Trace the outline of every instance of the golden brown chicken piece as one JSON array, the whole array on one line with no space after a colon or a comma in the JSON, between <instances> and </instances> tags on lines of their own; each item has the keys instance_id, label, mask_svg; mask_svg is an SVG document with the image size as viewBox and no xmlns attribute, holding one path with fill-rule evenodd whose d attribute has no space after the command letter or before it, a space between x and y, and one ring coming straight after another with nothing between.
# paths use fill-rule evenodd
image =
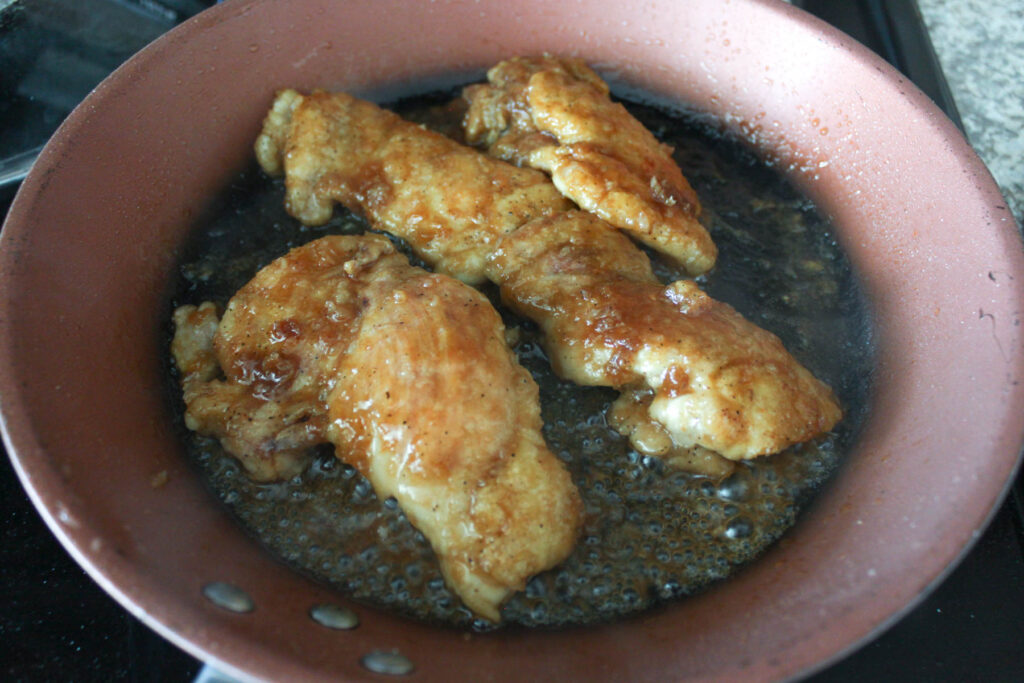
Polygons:
<instances>
[{"instance_id":1,"label":"golden brown chicken piece","mask_svg":"<svg viewBox=\"0 0 1024 683\"><path fill-rule=\"evenodd\" d=\"M500 286L504 302L541 325L546 350L557 373L580 384L609 386L624 390L612 410L612 425L629 434L638 450L695 465L708 454L691 450L695 445L736 461L772 453L831 429L842 413L830 389L811 375L787 352L777 337L745 320L734 309L707 296L691 281L678 281L664 287L655 279L646 256L593 215L578 211L535 220L505 238L489 264L488 276Z\"/></svg>"},{"instance_id":2,"label":"golden brown chicken piece","mask_svg":"<svg viewBox=\"0 0 1024 683\"><path fill-rule=\"evenodd\" d=\"M214 304L207 302L198 306L182 306L173 313L176 331L172 344L172 355L181 374L181 383L186 407L185 422L188 429L219 438L225 450L239 460L250 477L258 482L290 478L300 473L309 461L311 447L324 441L322 430L325 423L318 402L305 391L283 392L278 390L286 377L296 378L294 359L280 355L263 357L223 352L224 342L230 335L231 322L220 322ZM300 382L308 381L308 373Z\"/></svg>"},{"instance_id":3,"label":"golden brown chicken piece","mask_svg":"<svg viewBox=\"0 0 1024 683\"><path fill-rule=\"evenodd\" d=\"M566 470L542 440L537 386L505 343L502 321L484 296L452 278L412 268L383 236L337 236L318 239L271 263L233 297L218 326L213 306L183 307L174 314L177 327L172 349L182 376L189 427L217 437L257 480L277 478L301 471L309 445L330 441L338 457L366 475L380 497L394 496L407 517L431 543L448 584L475 613L498 622L500 604L532 576L562 561L571 552L581 522L582 504Z\"/></svg>"},{"instance_id":4,"label":"golden brown chicken piece","mask_svg":"<svg viewBox=\"0 0 1024 683\"><path fill-rule=\"evenodd\" d=\"M706 272L714 265L718 251L699 219L701 208L697 197L672 157L672 149L660 142L621 105L610 100L608 85L581 60L546 57L518 57L499 63L487 72L488 83L468 86L462 95L470 104L463 123L468 143L486 147L491 156L548 172L557 188L579 206L679 262L691 275Z\"/></svg>"},{"instance_id":5,"label":"golden brown chicken piece","mask_svg":"<svg viewBox=\"0 0 1024 683\"><path fill-rule=\"evenodd\" d=\"M662 287L653 276L648 259L630 240L591 213L561 211L551 202L535 213L525 210L495 233L480 229L477 220L447 219L452 198L430 188L403 187L401 198L392 190L393 179L376 171L385 141L363 148L344 139L324 138L319 156L328 159L344 150L347 176L362 178L360 193L378 198L369 211L358 197L348 207L367 212L373 225L407 239L418 215L427 215L438 228L438 243L471 244L476 233L486 235L485 245L473 252L477 275L497 283L507 304L541 324L556 372L579 383L612 386L624 391L610 415L611 423L643 452L663 457L672 464L713 475L726 472L731 466L709 450L735 460L771 453L829 430L841 414L831 392L786 352L777 338L749 323L725 304L713 301L689 281ZM416 126L400 126L375 106L343 96L323 96L306 102L311 118L330 118L336 122L323 126L339 136L385 135L384 129L398 130L404 139L402 164L418 168L421 180L451 188L476 187L478 167L469 163L447 164L456 152L437 153L459 145L450 141L442 145L434 134ZM507 183L491 183L491 202L501 204L521 191ZM293 148L288 135L303 135L295 118L278 147ZM272 112L263 138L278 135ZM443 253L437 250L437 267L451 271ZM286 165L286 183L290 189L291 168ZM410 210L412 194L417 197L416 212ZM501 178L500 168L487 173ZM512 168L495 159L489 163Z\"/></svg>"},{"instance_id":6,"label":"golden brown chicken piece","mask_svg":"<svg viewBox=\"0 0 1024 683\"><path fill-rule=\"evenodd\" d=\"M307 225L323 224L330 218L335 201L366 216L376 227L404 238L419 256L435 268L474 285L484 281L484 261L500 237L531 218L568 208L569 204L539 171L516 168L489 158L374 105L342 93L315 92L304 96L291 89L279 92L255 146L258 161L269 174L285 174L287 211Z\"/></svg>"},{"instance_id":7,"label":"golden brown chicken piece","mask_svg":"<svg viewBox=\"0 0 1024 683\"><path fill-rule=\"evenodd\" d=\"M372 286L366 291L371 303L363 313L359 336L338 369L348 380L338 386L330 400L331 439L348 454L344 457L368 476L380 496L395 496L409 520L427 535L440 559L445 577L472 610L497 622L497 606L514 590L524 589L526 578L563 560L573 548L582 505L562 463L548 450L542 438L538 387L506 345L501 320L485 297L467 287L421 272L397 290Z\"/></svg>"}]
</instances>

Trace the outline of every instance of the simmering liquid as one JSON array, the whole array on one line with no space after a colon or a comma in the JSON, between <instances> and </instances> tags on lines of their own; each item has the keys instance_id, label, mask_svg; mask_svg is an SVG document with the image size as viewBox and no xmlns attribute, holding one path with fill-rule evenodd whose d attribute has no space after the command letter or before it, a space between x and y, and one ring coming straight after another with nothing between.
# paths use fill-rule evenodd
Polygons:
<instances>
[{"instance_id":1,"label":"simmering liquid","mask_svg":"<svg viewBox=\"0 0 1024 683\"><path fill-rule=\"evenodd\" d=\"M545 437L552 451L565 462L585 502L586 519L577 548L562 565L535 578L503 607L503 623L543 628L615 619L696 592L758 556L796 521L800 510L836 469L863 422L872 360L867 310L848 263L833 238L829 224L782 177L698 117L628 102L630 110L662 140L676 148L676 159L700 197L720 255L715 271L697 279L709 294L734 306L753 322L777 334L796 358L835 389L846 414L834 433L775 455L739 465L733 475L720 482L665 468L658 459L638 455L625 439L606 425L605 414L617 391L578 386L555 377L539 345L535 325L502 310L507 326L519 329L518 357L540 385ZM367 480L324 448L308 471L286 483L252 483L216 441L187 431L180 423L186 449L211 488L252 535L281 560L363 602L436 623L481 629L494 627L475 618L445 586L427 540L409 524L393 499L378 500ZM340 208L328 225L307 229L284 212L282 182L266 178L256 167L245 172L224 192L196 233L182 262L174 306L210 300L223 305L257 270L292 248L327 234L366 232L366 222ZM396 103L401 113L429 120L425 110L439 95ZM683 273L653 257L658 275L666 282L683 278ZM174 384L179 421L183 408L172 368L168 381ZM486 291L497 304L496 291Z\"/></svg>"}]
</instances>

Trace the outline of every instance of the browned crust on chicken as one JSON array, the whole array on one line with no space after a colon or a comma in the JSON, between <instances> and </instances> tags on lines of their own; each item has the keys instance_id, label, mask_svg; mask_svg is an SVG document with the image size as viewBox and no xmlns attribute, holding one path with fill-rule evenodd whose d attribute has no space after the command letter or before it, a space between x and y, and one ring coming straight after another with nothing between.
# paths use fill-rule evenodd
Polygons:
<instances>
[{"instance_id":1,"label":"browned crust on chicken","mask_svg":"<svg viewBox=\"0 0 1024 683\"><path fill-rule=\"evenodd\" d=\"M535 574L562 562L571 552L581 523L582 503L565 467L548 449L542 437L538 388L506 343L503 323L484 295L451 278L412 267L383 236L333 236L297 248L264 268L232 298L219 322L214 305L186 306L175 311L176 332L171 348L181 376L189 428L218 438L254 479L263 481L291 477L307 464L311 445L331 443L338 457L366 475L380 497L394 496L407 517L430 541L448 584L476 614L497 622L501 603Z\"/></svg>"},{"instance_id":2,"label":"browned crust on chicken","mask_svg":"<svg viewBox=\"0 0 1024 683\"><path fill-rule=\"evenodd\" d=\"M505 60L488 71L488 83L468 86L462 95L470 104L463 123L468 143L485 147L490 155L549 173L556 187L579 206L682 264L690 274L701 274L714 266L718 251L699 219L701 211L699 199L672 158L672 148L662 144L620 104L611 101L607 84L580 60L546 56Z\"/></svg>"},{"instance_id":3,"label":"browned crust on chicken","mask_svg":"<svg viewBox=\"0 0 1024 683\"><path fill-rule=\"evenodd\" d=\"M504 239L490 263L489 276L501 286L503 302L541 325L546 350L557 373L580 384L609 386L624 390L617 407L621 414L628 404L640 405L650 421L667 432L677 450L700 446L734 460L773 453L828 431L842 414L830 389L816 379L787 352L777 337L745 320L732 308L707 296L691 281L679 281L664 287L655 279L645 256L591 214L571 212L533 221Z\"/></svg>"},{"instance_id":4,"label":"browned crust on chicken","mask_svg":"<svg viewBox=\"0 0 1024 683\"><path fill-rule=\"evenodd\" d=\"M307 225L318 225L330 219L335 201L366 216L376 227L403 237L420 257L440 271L472 284L484 282L484 261L500 237L532 218L565 209L569 206L541 172L521 169L499 162L369 103L342 93L330 94L319 91L305 96L286 89L278 94L256 144L257 158L268 173L285 175L287 211Z\"/></svg>"},{"instance_id":5,"label":"browned crust on chicken","mask_svg":"<svg viewBox=\"0 0 1024 683\"><path fill-rule=\"evenodd\" d=\"M503 299L513 308L539 322L545 334L545 344L557 373L580 383L615 387L623 392L610 416L613 426L629 436L637 449L678 465L710 473L727 471L728 465L707 451L735 460L773 453L828 431L842 415L834 396L787 352L775 336L751 324L726 305L711 299L693 282L676 282L664 288L655 278L647 258L626 236L590 212L571 211L549 197L501 222L499 229L480 221L447 210L452 197L478 182L480 167L468 162L464 155L482 155L411 124L399 126L394 115L345 95L319 95L309 102L314 129L332 131L321 143L335 149L316 153L333 169L331 156L344 149L346 177L363 179L360 192L379 198L368 210L366 201L333 195L352 209L367 212L373 225L416 243L419 215L428 216L436 227L437 247L427 260L449 272L466 264L462 254L449 260L446 245L462 245L473 254L473 281L486 278L501 286ZM398 149L382 139L396 131L403 139L401 165L420 169L399 199L393 192L393 175L379 173L380 149ZM489 181L490 202L517 201L523 196L517 187ZM485 178L502 178L511 165L489 158ZM600 91L576 64L561 74ZM304 117L292 119L290 134L301 138ZM527 73L540 73L529 60L514 62ZM437 192L426 185L443 183L448 192ZM376 140L368 146L358 142L367 137ZM530 179L529 191L542 194ZM293 171L286 165L286 183Z\"/></svg>"}]
</instances>

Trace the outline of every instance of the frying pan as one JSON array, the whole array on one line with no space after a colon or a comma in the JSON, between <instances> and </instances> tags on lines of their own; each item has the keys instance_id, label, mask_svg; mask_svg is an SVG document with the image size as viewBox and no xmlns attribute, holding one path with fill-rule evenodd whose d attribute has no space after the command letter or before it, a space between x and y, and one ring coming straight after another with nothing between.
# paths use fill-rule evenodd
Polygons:
<instances>
[{"instance_id":1,"label":"frying pan","mask_svg":"<svg viewBox=\"0 0 1024 683\"><path fill-rule=\"evenodd\" d=\"M55 534L87 571L131 612L187 651L242 679L303 680L371 679L379 654L401 654L421 680L542 678L766 680L798 676L822 667L891 623L944 576L982 531L1016 470L1024 432L1022 327L1024 264L1019 235L993 180L951 123L890 67L834 30L782 3L759 0L546 3L539 0L341 3L327 0L239 0L214 7L164 36L119 69L73 113L44 150L10 210L0 244L0 398L5 442L24 486ZM877 361L869 419L841 472L792 531L748 569L696 597L624 621L586 628L470 634L422 624L358 606L282 566L239 530L186 464L163 397L162 334L172 272L186 235L209 201L249 159L252 141L274 90L281 87L344 89L377 98L463 82L505 56L545 51L577 55L598 67L618 88L639 90L707 112L791 177L830 219L871 303ZM322 604L352 609L360 624L354 629L327 628L309 615Z\"/></svg>"}]
</instances>

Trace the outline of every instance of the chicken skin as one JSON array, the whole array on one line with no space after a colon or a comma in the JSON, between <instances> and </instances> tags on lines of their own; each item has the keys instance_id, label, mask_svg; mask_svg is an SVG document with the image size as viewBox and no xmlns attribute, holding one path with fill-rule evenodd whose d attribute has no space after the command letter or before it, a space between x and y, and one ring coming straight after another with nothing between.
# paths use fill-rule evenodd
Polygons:
<instances>
[{"instance_id":1,"label":"chicken skin","mask_svg":"<svg viewBox=\"0 0 1024 683\"><path fill-rule=\"evenodd\" d=\"M471 610L488 620L500 621L500 604L532 576L561 562L571 553L581 523L582 503L564 465L549 451L541 435L538 388L506 344L502 321L484 296L452 278L414 268L383 236L325 236L293 251L264 268L231 299L219 324L213 304L182 307L175 312L176 333L171 349L181 374L189 428L218 438L256 480L269 480L293 475L305 467L311 445L331 443L337 456L366 475L379 497L394 497L407 517L431 543L447 583Z\"/></svg>"},{"instance_id":2,"label":"chicken skin","mask_svg":"<svg viewBox=\"0 0 1024 683\"><path fill-rule=\"evenodd\" d=\"M549 173L556 187L579 206L681 264L693 276L708 271L715 263L718 251L706 229L699 223L700 202L671 155L672 149L662 144L621 105L610 100L608 85L581 60L546 57L518 57L499 63L487 72L488 83L468 86L462 93L469 106L463 122L467 143L485 147L491 156Z\"/></svg>"},{"instance_id":3,"label":"chicken skin","mask_svg":"<svg viewBox=\"0 0 1024 683\"><path fill-rule=\"evenodd\" d=\"M364 212L374 226L416 243L419 217L428 216L439 242L473 245L474 276L499 284L505 304L540 323L555 372L580 384L611 386L623 392L609 416L613 428L628 436L639 451L665 458L670 464L716 476L732 467L727 462L776 452L830 430L842 413L829 388L817 380L790 355L775 336L754 326L725 304L712 300L691 281L662 286L653 275L647 256L628 238L598 216L549 201L500 219L500 229L485 225L488 214L473 220L451 219L450 207L464 187L478 187L480 169L485 168L490 179L514 167L492 158L487 165L447 163L453 157L477 153L411 124L400 126L392 115L345 95L319 95L304 104L332 122L314 124L334 133L303 153L318 156L324 178L332 177L336 156L344 154L345 177L359 178L360 197L375 197L372 203L339 192L332 195L351 209ZM379 172L382 142L366 147L344 138L375 136L386 128L403 136L404 165L416 169L425 186L406 184L396 193L392 175ZM289 150L283 167L290 198L299 141L305 139L302 120L293 116L284 139L273 146ZM491 204L503 205L522 196L521 185L490 181ZM272 110L261 139L282 134ZM432 262L441 270L453 271L440 244ZM264 163L271 173L281 167ZM456 268L466 262L460 253ZM535 198L541 191L531 184Z\"/></svg>"},{"instance_id":4,"label":"chicken skin","mask_svg":"<svg viewBox=\"0 0 1024 683\"><path fill-rule=\"evenodd\" d=\"M484 260L501 237L531 218L566 209L571 206L539 171L517 168L484 156L437 133L422 128L372 104L341 93L315 92L306 96L287 89L278 94L254 148L262 169L272 175L285 174L287 211L307 225L320 225L330 218L335 201L362 213L378 228L402 237L422 259L439 271L474 285L484 282Z\"/></svg>"}]
</instances>

